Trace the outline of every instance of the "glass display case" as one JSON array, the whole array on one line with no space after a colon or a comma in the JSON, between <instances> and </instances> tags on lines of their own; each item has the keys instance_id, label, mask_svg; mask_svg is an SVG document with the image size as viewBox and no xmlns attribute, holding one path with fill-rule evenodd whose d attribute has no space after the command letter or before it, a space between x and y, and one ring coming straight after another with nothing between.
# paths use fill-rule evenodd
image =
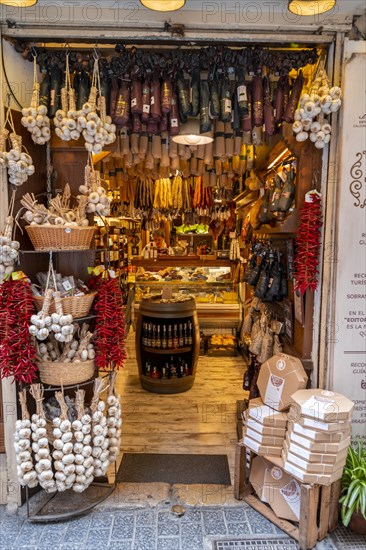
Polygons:
<instances>
[{"instance_id":1,"label":"glass display case","mask_svg":"<svg viewBox=\"0 0 366 550\"><path fill-rule=\"evenodd\" d=\"M135 316L137 316L141 300L152 295L160 295L165 292L190 294L195 300L200 328L215 327L226 327L239 328L242 316L242 308L237 292L231 280L231 269L229 265L221 265L219 260L216 265L205 266L203 262L198 262L194 265L189 266L166 266L159 268L158 261L156 266L148 265L149 269L140 266L136 268L135 279Z\"/></svg>"}]
</instances>

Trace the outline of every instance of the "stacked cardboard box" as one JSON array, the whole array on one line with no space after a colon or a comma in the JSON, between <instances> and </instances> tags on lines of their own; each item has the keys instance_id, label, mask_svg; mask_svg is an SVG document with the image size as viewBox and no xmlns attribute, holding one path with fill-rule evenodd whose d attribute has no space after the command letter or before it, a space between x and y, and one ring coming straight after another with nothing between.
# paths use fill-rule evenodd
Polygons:
<instances>
[{"instance_id":1,"label":"stacked cardboard box","mask_svg":"<svg viewBox=\"0 0 366 550\"><path fill-rule=\"evenodd\" d=\"M287 427L287 415L285 411L289 408L291 395L297 390L306 387L307 377L300 360L284 354L277 354L262 364L257 383L261 398L251 400L244 424L243 437L244 444L258 455L275 456L281 456Z\"/></svg>"},{"instance_id":2,"label":"stacked cardboard box","mask_svg":"<svg viewBox=\"0 0 366 550\"><path fill-rule=\"evenodd\" d=\"M279 412L264 404L260 398L250 400L249 407L244 414L243 441L246 446L257 454L267 456L280 457L286 432L287 422L287 414Z\"/></svg>"},{"instance_id":3,"label":"stacked cardboard box","mask_svg":"<svg viewBox=\"0 0 366 550\"><path fill-rule=\"evenodd\" d=\"M299 521L300 515L301 485L291 476L283 471L281 460L272 459L269 461L260 456L256 456L252 462L249 480L261 501L269 504L278 517L295 521Z\"/></svg>"},{"instance_id":4,"label":"stacked cardboard box","mask_svg":"<svg viewBox=\"0 0 366 550\"><path fill-rule=\"evenodd\" d=\"M350 442L351 417L354 406L353 402L342 395L337 393L318 389L300 390L291 395L293 403L290 409L288 430L284 444L282 455L285 471L305 483L329 484L341 478Z\"/></svg>"}]
</instances>

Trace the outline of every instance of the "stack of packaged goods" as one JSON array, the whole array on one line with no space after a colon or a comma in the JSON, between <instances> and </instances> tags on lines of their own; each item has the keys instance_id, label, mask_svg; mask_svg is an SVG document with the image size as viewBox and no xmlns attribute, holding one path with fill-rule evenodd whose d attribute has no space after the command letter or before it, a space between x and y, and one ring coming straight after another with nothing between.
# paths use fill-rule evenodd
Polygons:
<instances>
[{"instance_id":1,"label":"stack of packaged goods","mask_svg":"<svg viewBox=\"0 0 366 550\"><path fill-rule=\"evenodd\" d=\"M296 391L292 396L293 403L289 413L288 430L282 454L284 465L284 470L304 483L315 483L323 485L328 485L341 478L347 455L350 439L351 422L354 403L342 395L331 391L316 389Z\"/></svg>"},{"instance_id":2,"label":"stack of packaged goods","mask_svg":"<svg viewBox=\"0 0 366 550\"><path fill-rule=\"evenodd\" d=\"M244 416L244 434L243 443L256 454L277 457L281 456L286 434L287 422L287 412L291 403L291 395L298 390L307 386L307 376L299 359L283 354L277 354L261 365L257 383L261 398L250 400L249 407Z\"/></svg>"},{"instance_id":3,"label":"stack of packaged goods","mask_svg":"<svg viewBox=\"0 0 366 550\"><path fill-rule=\"evenodd\" d=\"M243 414L244 425L243 430L243 441L246 446L257 454L266 456L277 457L281 456L284 440L286 435L287 421L287 414L279 412L264 404L261 398L257 398L249 401L249 408Z\"/></svg>"}]
</instances>

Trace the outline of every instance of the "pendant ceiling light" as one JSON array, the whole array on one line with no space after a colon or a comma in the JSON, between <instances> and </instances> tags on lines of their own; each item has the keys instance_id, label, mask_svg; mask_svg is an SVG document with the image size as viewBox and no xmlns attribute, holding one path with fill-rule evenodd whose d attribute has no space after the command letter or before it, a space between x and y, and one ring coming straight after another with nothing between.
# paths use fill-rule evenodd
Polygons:
<instances>
[{"instance_id":1,"label":"pendant ceiling light","mask_svg":"<svg viewBox=\"0 0 366 550\"><path fill-rule=\"evenodd\" d=\"M181 125L180 133L176 136L172 137L173 141L179 144L193 146L204 145L213 142L213 137L207 134L200 134L200 127L199 120L194 118L189 118L187 122Z\"/></svg>"},{"instance_id":2,"label":"pendant ceiling light","mask_svg":"<svg viewBox=\"0 0 366 550\"><path fill-rule=\"evenodd\" d=\"M162 12L175 11L181 9L185 4L187 0L140 0L141 4L145 7L149 9Z\"/></svg>"},{"instance_id":3,"label":"pendant ceiling light","mask_svg":"<svg viewBox=\"0 0 366 550\"><path fill-rule=\"evenodd\" d=\"M336 5L336 0L289 0L289 4L288 7L289 11L297 15L304 16L312 16L321 14L331 10Z\"/></svg>"},{"instance_id":4,"label":"pendant ceiling light","mask_svg":"<svg viewBox=\"0 0 366 550\"><path fill-rule=\"evenodd\" d=\"M0 0L0 5L6 5L14 7L23 8L31 7L32 6L36 4L38 0Z\"/></svg>"}]
</instances>

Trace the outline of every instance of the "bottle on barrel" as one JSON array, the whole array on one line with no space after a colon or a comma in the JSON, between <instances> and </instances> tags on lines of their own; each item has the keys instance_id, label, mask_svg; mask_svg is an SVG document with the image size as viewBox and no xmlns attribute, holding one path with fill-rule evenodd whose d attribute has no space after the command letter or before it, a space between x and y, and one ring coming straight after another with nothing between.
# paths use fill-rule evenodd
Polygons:
<instances>
[{"instance_id":1,"label":"bottle on barrel","mask_svg":"<svg viewBox=\"0 0 366 550\"><path fill-rule=\"evenodd\" d=\"M167 334L166 325L163 325L162 330L162 338L161 343L162 349L167 349L168 345Z\"/></svg>"},{"instance_id":2,"label":"bottle on barrel","mask_svg":"<svg viewBox=\"0 0 366 550\"><path fill-rule=\"evenodd\" d=\"M168 349L172 349L173 347L172 330L172 328L170 324L168 327L168 334L167 347Z\"/></svg>"},{"instance_id":3,"label":"bottle on barrel","mask_svg":"<svg viewBox=\"0 0 366 550\"><path fill-rule=\"evenodd\" d=\"M182 348L184 347L185 343L184 332L183 328L183 324L180 324L179 327L179 347Z\"/></svg>"},{"instance_id":4,"label":"bottle on barrel","mask_svg":"<svg viewBox=\"0 0 366 550\"><path fill-rule=\"evenodd\" d=\"M160 325L157 326L156 343L156 348L159 349L162 347L161 333L161 329Z\"/></svg>"},{"instance_id":5,"label":"bottle on barrel","mask_svg":"<svg viewBox=\"0 0 366 550\"><path fill-rule=\"evenodd\" d=\"M177 350L179 346L178 330L177 325L174 325L173 343L173 349Z\"/></svg>"}]
</instances>

